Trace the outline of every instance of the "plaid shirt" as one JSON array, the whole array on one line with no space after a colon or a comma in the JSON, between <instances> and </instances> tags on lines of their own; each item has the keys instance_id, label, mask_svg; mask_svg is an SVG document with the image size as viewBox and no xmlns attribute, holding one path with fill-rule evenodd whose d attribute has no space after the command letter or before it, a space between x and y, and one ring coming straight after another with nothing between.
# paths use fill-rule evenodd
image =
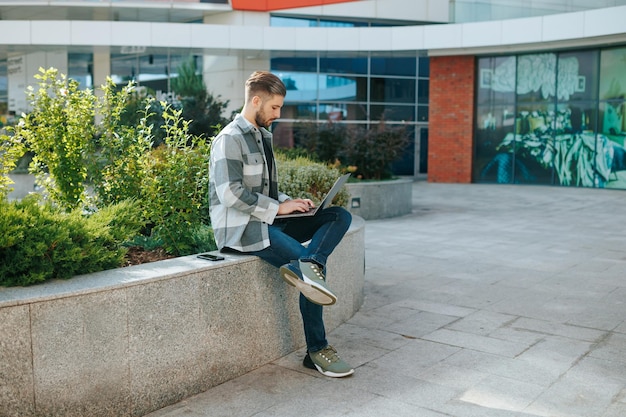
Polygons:
<instances>
[{"instance_id":1,"label":"plaid shirt","mask_svg":"<svg viewBox=\"0 0 626 417\"><path fill-rule=\"evenodd\" d=\"M275 162L270 176L262 141L268 141L271 148L272 134L264 128L257 129L240 114L224 128L212 142L210 156L209 171L210 215L216 243L220 249L226 247L243 252L258 251L269 246L268 224L272 224L278 210L279 203L289 199L287 195L279 192L279 201L269 197L271 181L277 184L277 175Z\"/></svg>"}]
</instances>

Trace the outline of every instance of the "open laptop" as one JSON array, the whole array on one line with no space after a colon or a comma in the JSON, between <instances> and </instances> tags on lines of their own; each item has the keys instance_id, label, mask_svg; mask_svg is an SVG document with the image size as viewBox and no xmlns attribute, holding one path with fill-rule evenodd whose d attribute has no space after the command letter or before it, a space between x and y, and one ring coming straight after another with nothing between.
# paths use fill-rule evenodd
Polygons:
<instances>
[{"instance_id":1,"label":"open laptop","mask_svg":"<svg viewBox=\"0 0 626 417\"><path fill-rule=\"evenodd\" d=\"M318 211L324 209L326 206L331 204L334 198L344 184L350 176L350 173L348 173L343 175L337 179L332 187L326 195L320 204L310 210L306 212L295 212L288 214L278 215L274 218L279 219L314 216Z\"/></svg>"}]
</instances>

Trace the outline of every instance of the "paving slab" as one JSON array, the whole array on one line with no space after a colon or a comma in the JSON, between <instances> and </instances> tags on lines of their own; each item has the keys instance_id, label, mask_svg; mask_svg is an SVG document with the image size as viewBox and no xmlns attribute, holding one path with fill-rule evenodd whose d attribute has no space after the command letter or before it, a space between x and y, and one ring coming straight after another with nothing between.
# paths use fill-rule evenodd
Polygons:
<instances>
[{"instance_id":1,"label":"paving slab","mask_svg":"<svg viewBox=\"0 0 626 417\"><path fill-rule=\"evenodd\" d=\"M252 416L259 417L325 416L516 417L618 417L626 415L626 195L625 191L580 188L476 184L436 184L417 180L413 185L413 212L398 218L366 221L366 275L365 300L360 312L329 335L329 340L356 369L354 376L338 380L325 377L300 365L306 351L301 349L259 369L169 407L150 413L150 417Z\"/></svg>"}]
</instances>

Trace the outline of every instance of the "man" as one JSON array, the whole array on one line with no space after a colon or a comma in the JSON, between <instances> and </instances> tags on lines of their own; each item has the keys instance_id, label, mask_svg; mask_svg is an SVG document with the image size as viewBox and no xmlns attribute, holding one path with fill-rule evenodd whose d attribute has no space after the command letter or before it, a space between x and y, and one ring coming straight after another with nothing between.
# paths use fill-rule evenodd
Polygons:
<instances>
[{"instance_id":1,"label":"man","mask_svg":"<svg viewBox=\"0 0 626 417\"><path fill-rule=\"evenodd\" d=\"M272 144L272 134L267 130L279 116L287 91L281 80L270 72L259 71L253 73L245 83L245 102L241 113L219 133L212 143L209 169L210 189L210 215L216 241L219 248L256 255L280 269L280 276L289 284L296 287L301 292L299 302L304 328L307 350L303 365L331 377L350 376L354 371L327 342L322 314L324 305L335 304L336 297L326 284L325 267L327 259L348 230L351 220L350 212L340 207L329 207L307 218L276 219L276 215L310 211L315 206L310 199L293 199L278 190L277 173ZM306 247L301 243L310 241Z\"/></svg>"}]
</instances>

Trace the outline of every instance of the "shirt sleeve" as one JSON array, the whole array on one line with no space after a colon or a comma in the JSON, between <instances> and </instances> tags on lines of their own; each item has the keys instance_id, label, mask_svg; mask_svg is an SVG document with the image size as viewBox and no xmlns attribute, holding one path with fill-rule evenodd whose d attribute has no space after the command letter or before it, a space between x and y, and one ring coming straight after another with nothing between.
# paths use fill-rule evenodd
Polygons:
<instances>
[{"instance_id":1,"label":"shirt sleeve","mask_svg":"<svg viewBox=\"0 0 626 417\"><path fill-rule=\"evenodd\" d=\"M224 132L213 141L210 158L210 179L215 185L217 197L224 206L235 209L248 214L271 224L278 211L278 202L260 192L262 187L264 164L263 160L254 160L254 156L248 155L243 151L242 138ZM255 184L258 180L259 189L255 191Z\"/></svg>"}]
</instances>

